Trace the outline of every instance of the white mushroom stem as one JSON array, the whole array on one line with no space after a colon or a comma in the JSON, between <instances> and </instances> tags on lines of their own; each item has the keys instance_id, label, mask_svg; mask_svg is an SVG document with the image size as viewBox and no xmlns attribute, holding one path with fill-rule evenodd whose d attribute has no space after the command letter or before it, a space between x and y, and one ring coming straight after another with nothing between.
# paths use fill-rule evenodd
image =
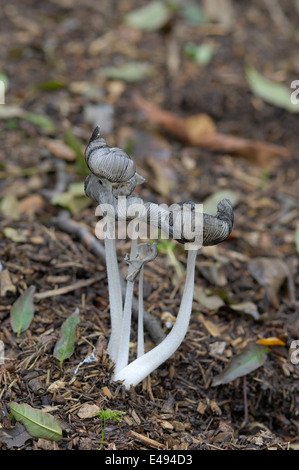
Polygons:
<instances>
[{"instance_id":1,"label":"white mushroom stem","mask_svg":"<svg viewBox=\"0 0 299 470\"><path fill-rule=\"evenodd\" d=\"M138 297L138 321L137 342L137 357L141 357L144 353L144 331L143 318L144 314L143 297L143 290L144 270L144 266L142 266L140 272L139 276Z\"/></svg>"},{"instance_id":2,"label":"white mushroom stem","mask_svg":"<svg viewBox=\"0 0 299 470\"><path fill-rule=\"evenodd\" d=\"M158 345L150 351L135 360L114 375L114 380L118 381L123 381L125 387L129 389L131 385L135 386L139 383L153 371L169 358L178 348L185 337L188 327L192 310L195 270L195 265L197 250L188 250L188 256L186 274L186 280L184 290L178 315L175 323L171 331L165 339Z\"/></svg>"},{"instance_id":3,"label":"white mushroom stem","mask_svg":"<svg viewBox=\"0 0 299 470\"><path fill-rule=\"evenodd\" d=\"M132 281L127 281L124 309L122 318L119 324L121 334L120 337L117 355L114 372L115 375L122 369L127 366L129 357L129 348L131 327L132 307L133 298L134 280ZM137 245L137 238L132 239L130 258L133 259L136 257ZM134 268L130 264L128 271L128 276Z\"/></svg>"},{"instance_id":4,"label":"white mushroom stem","mask_svg":"<svg viewBox=\"0 0 299 470\"><path fill-rule=\"evenodd\" d=\"M116 360L121 336L121 327L123 307L121 285L120 280L120 276L117 257L115 239L105 238L104 243L105 243L106 263L110 309L111 325L111 333L107 350L112 360Z\"/></svg>"}]
</instances>

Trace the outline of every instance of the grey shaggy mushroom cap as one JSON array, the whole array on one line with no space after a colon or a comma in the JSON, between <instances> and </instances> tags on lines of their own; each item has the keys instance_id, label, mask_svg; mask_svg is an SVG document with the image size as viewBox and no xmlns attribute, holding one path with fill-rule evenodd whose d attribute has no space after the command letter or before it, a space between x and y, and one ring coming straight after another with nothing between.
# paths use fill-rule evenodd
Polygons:
<instances>
[{"instance_id":1,"label":"grey shaggy mushroom cap","mask_svg":"<svg viewBox=\"0 0 299 470\"><path fill-rule=\"evenodd\" d=\"M136 172L135 164L128 154L122 149L115 147L109 147L104 139L100 137L100 131L99 127L96 127L85 150L85 157L87 166L91 172L100 178L104 178L112 182L117 183L126 182L133 177Z\"/></svg>"}]
</instances>

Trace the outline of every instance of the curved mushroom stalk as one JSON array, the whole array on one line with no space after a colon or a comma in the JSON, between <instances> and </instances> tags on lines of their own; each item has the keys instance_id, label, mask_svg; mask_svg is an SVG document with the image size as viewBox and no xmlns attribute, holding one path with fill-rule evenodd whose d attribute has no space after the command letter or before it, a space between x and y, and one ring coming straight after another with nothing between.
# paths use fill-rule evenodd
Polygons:
<instances>
[{"instance_id":1,"label":"curved mushroom stalk","mask_svg":"<svg viewBox=\"0 0 299 470\"><path fill-rule=\"evenodd\" d=\"M121 285L116 249L115 239L105 238L104 242L105 246L106 260L106 266L108 282L108 289L110 306L111 328L111 333L107 349L110 357L114 362L117 358L117 354L120 342L121 335L120 324L121 326L123 307Z\"/></svg>"},{"instance_id":2,"label":"curved mushroom stalk","mask_svg":"<svg viewBox=\"0 0 299 470\"><path fill-rule=\"evenodd\" d=\"M114 373L116 373L126 366L128 364L129 354L129 348L131 325L132 307L133 297L133 293L135 277L132 278L134 279L127 281L125 300L123 313L120 324L120 329L121 333L119 341L116 360L115 365ZM133 259L136 257L137 245L137 238L132 240L130 258ZM128 277L130 276L134 268L131 266L129 266L128 273Z\"/></svg>"},{"instance_id":3,"label":"curved mushroom stalk","mask_svg":"<svg viewBox=\"0 0 299 470\"><path fill-rule=\"evenodd\" d=\"M163 363L175 352L182 342L186 334L190 319L192 309L194 285L195 265L197 250L188 250L188 256L185 286L179 311L176 321L171 331L165 339L158 345L148 352L141 356L121 370L114 374L114 381L123 381L125 387L129 389L131 385L135 386Z\"/></svg>"},{"instance_id":4,"label":"curved mushroom stalk","mask_svg":"<svg viewBox=\"0 0 299 470\"><path fill-rule=\"evenodd\" d=\"M137 344L137 357L143 356L144 352L144 328L143 323L144 317L143 292L144 270L144 264L148 262L152 261L156 258L157 254L157 244L141 243L137 247L137 251L136 258L131 261L130 262L134 269L131 274L127 278L127 280L131 280L135 279L139 273L138 298L138 321Z\"/></svg>"},{"instance_id":5,"label":"curved mushroom stalk","mask_svg":"<svg viewBox=\"0 0 299 470\"><path fill-rule=\"evenodd\" d=\"M144 270L144 266L142 266L140 270L139 276L138 295L138 320L137 343L137 358L142 356L144 353L144 315L143 292Z\"/></svg>"},{"instance_id":6,"label":"curved mushroom stalk","mask_svg":"<svg viewBox=\"0 0 299 470\"><path fill-rule=\"evenodd\" d=\"M121 335L114 373L116 376L128 363L131 322L132 306L134 284L138 274L142 274L139 280L139 299L138 332L138 352L144 349L143 342L143 292L142 288L143 278L143 268L144 264L153 260L157 255L157 246L147 243L141 243L137 245L137 238L132 240L130 259L125 259L129 265L127 279L127 284L124 309L121 325ZM140 329L142 329L142 335L140 330Z\"/></svg>"}]
</instances>

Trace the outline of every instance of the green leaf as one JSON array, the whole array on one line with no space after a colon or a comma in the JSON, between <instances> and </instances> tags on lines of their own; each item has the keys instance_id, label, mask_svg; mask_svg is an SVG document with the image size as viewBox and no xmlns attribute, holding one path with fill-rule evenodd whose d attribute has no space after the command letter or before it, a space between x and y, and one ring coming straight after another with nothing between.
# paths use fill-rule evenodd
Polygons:
<instances>
[{"instance_id":1,"label":"green leaf","mask_svg":"<svg viewBox=\"0 0 299 470\"><path fill-rule=\"evenodd\" d=\"M12 219L17 220L20 218L19 202L18 201L17 197L11 192L7 193L1 201L0 206L1 213L5 216Z\"/></svg>"},{"instance_id":2,"label":"green leaf","mask_svg":"<svg viewBox=\"0 0 299 470\"><path fill-rule=\"evenodd\" d=\"M248 66L245 71L248 82L252 92L264 101L272 105L286 110L293 113L299 113L299 105L291 103L291 92L290 87L284 85L279 83L273 82L269 80L264 77L252 66Z\"/></svg>"},{"instance_id":3,"label":"green leaf","mask_svg":"<svg viewBox=\"0 0 299 470\"><path fill-rule=\"evenodd\" d=\"M89 171L85 161L85 157L83 152L82 149L82 144L69 128L64 134L64 138L65 144L73 150L76 156L76 164L79 175L86 176L89 174Z\"/></svg>"},{"instance_id":4,"label":"green leaf","mask_svg":"<svg viewBox=\"0 0 299 470\"><path fill-rule=\"evenodd\" d=\"M3 230L3 235L4 233L5 237L11 239L13 242L18 243L23 243L27 241L27 238L23 232L12 227L5 227Z\"/></svg>"},{"instance_id":5,"label":"green leaf","mask_svg":"<svg viewBox=\"0 0 299 470\"><path fill-rule=\"evenodd\" d=\"M84 190L84 183L72 183L68 188L67 192L55 195L51 200L52 204L61 206L69 210L73 214L77 214L82 210L89 206L91 201L86 197Z\"/></svg>"},{"instance_id":6,"label":"green leaf","mask_svg":"<svg viewBox=\"0 0 299 470\"><path fill-rule=\"evenodd\" d=\"M25 427L29 434L34 437L57 441L62 438L62 430L60 425L58 421L52 416L40 410L34 408L26 404L17 404L16 402L12 402L10 405L11 412L17 421L21 422Z\"/></svg>"},{"instance_id":7,"label":"green leaf","mask_svg":"<svg viewBox=\"0 0 299 470\"><path fill-rule=\"evenodd\" d=\"M15 118L23 119L28 121L37 126L41 127L46 130L50 132L55 131L56 127L51 119L45 116L34 113L29 112L17 106L13 105L4 105L0 107L0 119L9 120Z\"/></svg>"},{"instance_id":8,"label":"green leaf","mask_svg":"<svg viewBox=\"0 0 299 470\"><path fill-rule=\"evenodd\" d=\"M75 339L76 341L76 328L80 321L79 313L79 309L76 309L74 313L67 318L64 322L61 327L59 338L55 346L53 354L55 358L59 360L61 366L65 359L68 359L73 354Z\"/></svg>"},{"instance_id":9,"label":"green leaf","mask_svg":"<svg viewBox=\"0 0 299 470\"><path fill-rule=\"evenodd\" d=\"M66 85L64 81L58 78L54 79L48 80L41 82L34 87L36 90L47 91L53 91L65 88Z\"/></svg>"},{"instance_id":10,"label":"green leaf","mask_svg":"<svg viewBox=\"0 0 299 470\"><path fill-rule=\"evenodd\" d=\"M170 8L164 2L158 1L153 1L144 6L129 13L125 16L125 20L127 24L134 28L139 29L145 31L156 31L160 29L168 23L172 16L172 12Z\"/></svg>"},{"instance_id":11,"label":"green leaf","mask_svg":"<svg viewBox=\"0 0 299 470\"><path fill-rule=\"evenodd\" d=\"M104 421L110 420L113 421L121 422L122 420L121 416L126 415L126 412L119 411L117 410L105 409L101 409L99 413L98 412L98 417Z\"/></svg>"},{"instance_id":12,"label":"green leaf","mask_svg":"<svg viewBox=\"0 0 299 470\"><path fill-rule=\"evenodd\" d=\"M206 44L197 45L193 43L188 43L185 47L185 53L194 60L194 61L200 65L204 66L208 64L211 60L214 54L214 46L211 44L206 43Z\"/></svg>"},{"instance_id":13,"label":"green leaf","mask_svg":"<svg viewBox=\"0 0 299 470\"><path fill-rule=\"evenodd\" d=\"M35 286L30 286L27 290L23 292L21 296L16 300L11 309L10 317L11 325L13 330L18 336L24 331L28 328L33 318L34 312L34 302L33 304L35 290Z\"/></svg>"},{"instance_id":14,"label":"green leaf","mask_svg":"<svg viewBox=\"0 0 299 470\"><path fill-rule=\"evenodd\" d=\"M205 22L206 18L205 19L205 14L201 7L193 3L194 4L190 4L182 5L182 13L184 17L189 23L196 24L201 24Z\"/></svg>"},{"instance_id":15,"label":"green leaf","mask_svg":"<svg viewBox=\"0 0 299 470\"><path fill-rule=\"evenodd\" d=\"M262 365L263 365L266 359L268 351L268 347L255 343L250 343L239 354L232 358L232 359L226 368L218 375L213 379L212 386L216 386L228 383L234 380L239 377L246 375L255 370Z\"/></svg>"},{"instance_id":16,"label":"green leaf","mask_svg":"<svg viewBox=\"0 0 299 470\"><path fill-rule=\"evenodd\" d=\"M130 62L120 66L109 66L101 68L100 73L101 76L108 79L118 80L128 82L136 82L141 81L147 77L152 73L152 67L148 63L140 62Z\"/></svg>"},{"instance_id":17,"label":"green leaf","mask_svg":"<svg viewBox=\"0 0 299 470\"><path fill-rule=\"evenodd\" d=\"M46 130L50 132L54 132L56 128L56 127L51 119L45 116L34 113L28 112L24 112L22 115L23 119L27 120L29 122Z\"/></svg>"}]
</instances>

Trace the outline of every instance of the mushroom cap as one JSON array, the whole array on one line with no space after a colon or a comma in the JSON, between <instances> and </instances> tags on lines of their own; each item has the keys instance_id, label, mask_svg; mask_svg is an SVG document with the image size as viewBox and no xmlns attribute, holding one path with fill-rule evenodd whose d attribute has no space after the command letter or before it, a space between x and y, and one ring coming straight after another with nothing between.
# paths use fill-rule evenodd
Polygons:
<instances>
[{"instance_id":1,"label":"mushroom cap","mask_svg":"<svg viewBox=\"0 0 299 470\"><path fill-rule=\"evenodd\" d=\"M134 162L124 150L116 147L109 147L104 139L100 137L100 130L98 125L94 130L85 151L85 157L86 163L90 171L99 178L104 178L113 183L122 183L126 182L133 177L136 172L136 168Z\"/></svg>"}]
</instances>

